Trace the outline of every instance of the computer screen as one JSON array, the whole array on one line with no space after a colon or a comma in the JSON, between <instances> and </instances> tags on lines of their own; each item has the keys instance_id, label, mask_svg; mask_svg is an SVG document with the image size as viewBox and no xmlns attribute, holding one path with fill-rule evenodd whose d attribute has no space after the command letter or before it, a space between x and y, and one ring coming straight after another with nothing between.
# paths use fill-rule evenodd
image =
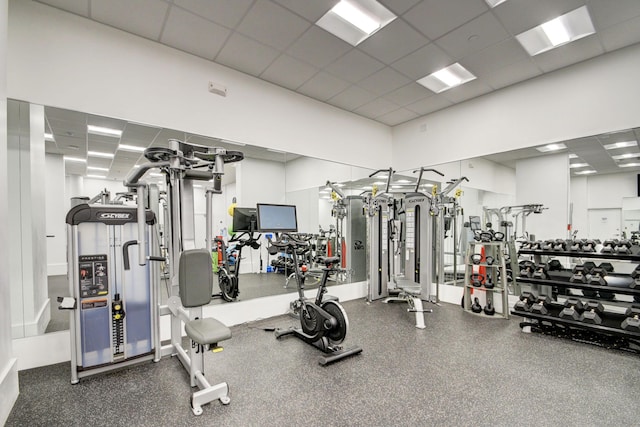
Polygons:
<instances>
[{"instance_id":1,"label":"computer screen","mask_svg":"<svg viewBox=\"0 0 640 427\"><path fill-rule=\"evenodd\" d=\"M257 212L256 208L235 207L233 211L233 223L232 227L234 232L252 232L257 230Z\"/></svg>"},{"instance_id":2,"label":"computer screen","mask_svg":"<svg viewBox=\"0 0 640 427\"><path fill-rule=\"evenodd\" d=\"M480 217L478 216L471 216L469 217L470 229L472 231L478 231L482 229Z\"/></svg>"},{"instance_id":3,"label":"computer screen","mask_svg":"<svg viewBox=\"0 0 640 427\"><path fill-rule=\"evenodd\" d=\"M297 232L297 225L296 206L292 205L262 204L257 204L257 213L258 231L285 232Z\"/></svg>"}]
</instances>

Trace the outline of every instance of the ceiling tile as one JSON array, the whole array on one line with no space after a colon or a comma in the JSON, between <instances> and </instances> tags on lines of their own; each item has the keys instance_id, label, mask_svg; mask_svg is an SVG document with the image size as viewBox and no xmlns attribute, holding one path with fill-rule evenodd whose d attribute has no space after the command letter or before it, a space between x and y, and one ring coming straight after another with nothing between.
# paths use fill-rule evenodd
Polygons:
<instances>
[{"instance_id":1,"label":"ceiling tile","mask_svg":"<svg viewBox=\"0 0 640 427\"><path fill-rule=\"evenodd\" d=\"M385 68L377 72L358 83L359 86L368 91L375 94L380 95L386 94L407 84L411 81L406 77L389 67L385 67Z\"/></svg>"},{"instance_id":2,"label":"ceiling tile","mask_svg":"<svg viewBox=\"0 0 640 427\"><path fill-rule=\"evenodd\" d=\"M510 37L506 31L490 11L478 17L438 39L435 43L456 60L461 58L469 54L486 48Z\"/></svg>"},{"instance_id":3,"label":"ceiling tile","mask_svg":"<svg viewBox=\"0 0 640 427\"><path fill-rule=\"evenodd\" d=\"M415 80L419 79L453 63L452 58L442 51L439 47L434 44L430 44L393 63L391 66L405 75Z\"/></svg>"},{"instance_id":4,"label":"ceiling tile","mask_svg":"<svg viewBox=\"0 0 640 427\"><path fill-rule=\"evenodd\" d=\"M319 70L309 65L287 55L284 54L279 57L262 73L260 77L268 81L292 90L297 88L319 71Z\"/></svg>"},{"instance_id":5,"label":"ceiling tile","mask_svg":"<svg viewBox=\"0 0 640 427\"><path fill-rule=\"evenodd\" d=\"M409 105L405 107L421 116L443 109L449 106L453 105L452 102L440 95L435 95L417 102Z\"/></svg>"},{"instance_id":6,"label":"ceiling tile","mask_svg":"<svg viewBox=\"0 0 640 427\"><path fill-rule=\"evenodd\" d=\"M273 0L276 2L297 14L314 23L318 20L329 10L339 2L339 0Z\"/></svg>"},{"instance_id":7,"label":"ceiling tile","mask_svg":"<svg viewBox=\"0 0 640 427\"><path fill-rule=\"evenodd\" d=\"M495 89L499 89L537 76L543 73L531 59L527 58L514 64L508 65L495 70L492 72L482 76L482 79L488 84Z\"/></svg>"},{"instance_id":8,"label":"ceiling tile","mask_svg":"<svg viewBox=\"0 0 640 427\"><path fill-rule=\"evenodd\" d=\"M321 71L299 87L297 91L301 93L319 100L325 101L341 92L349 86L349 83L330 74Z\"/></svg>"},{"instance_id":9,"label":"ceiling tile","mask_svg":"<svg viewBox=\"0 0 640 427\"><path fill-rule=\"evenodd\" d=\"M161 42L184 51L210 60L214 58L231 32L223 27L191 13L178 8L172 8L171 10L161 37Z\"/></svg>"},{"instance_id":10,"label":"ceiling tile","mask_svg":"<svg viewBox=\"0 0 640 427\"><path fill-rule=\"evenodd\" d=\"M582 6L585 4L585 0L509 0L492 10L504 26L511 34L516 35Z\"/></svg>"},{"instance_id":11,"label":"ceiling tile","mask_svg":"<svg viewBox=\"0 0 640 427\"><path fill-rule=\"evenodd\" d=\"M377 0L382 4L388 9L398 16L403 14L409 9L421 0Z\"/></svg>"},{"instance_id":12,"label":"ceiling tile","mask_svg":"<svg viewBox=\"0 0 640 427\"><path fill-rule=\"evenodd\" d=\"M106 168L110 168L112 161L112 159L90 157L87 162L87 166Z\"/></svg>"},{"instance_id":13,"label":"ceiling tile","mask_svg":"<svg viewBox=\"0 0 640 427\"><path fill-rule=\"evenodd\" d=\"M475 75L479 77L488 75L507 66L531 58L516 40L510 38L499 43L465 57L461 60L461 64Z\"/></svg>"},{"instance_id":14,"label":"ceiling tile","mask_svg":"<svg viewBox=\"0 0 640 427\"><path fill-rule=\"evenodd\" d=\"M390 126L394 126L400 124L418 117L418 116L415 112L402 108L396 110L386 114L377 117L376 120L380 121Z\"/></svg>"},{"instance_id":15,"label":"ceiling tile","mask_svg":"<svg viewBox=\"0 0 640 427\"><path fill-rule=\"evenodd\" d=\"M174 4L216 23L224 26L228 28L235 28L246 13L253 2L252 0L173 0Z\"/></svg>"},{"instance_id":16,"label":"ceiling tile","mask_svg":"<svg viewBox=\"0 0 640 427\"><path fill-rule=\"evenodd\" d=\"M112 154L116 152L118 144L111 142L106 142L102 140L95 140L90 138L88 142L88 150L97 152L106 153L110 153Z\"/></svg>"},{"instance_id":17,"label":"ceiling tile","mask_svg":"<svg viewBox=\"0 0 640 427\"><path fill-rule=\"evenodd\" d=\"M91 18L102 23L154 40L158 40L169 5L165 2L160 0L92 0L91 5Z\"/></svg>"},{"instance_id":18,"label":"ceiling tile","mask_svg":"<svg viewBox=\"0 0 640 427\"><path fill-rule=\"evenodd\" d=\"M380 69L384 68L384 64L364 53L356 49L353 49L329 65L325 70L333 74L350 82L355 83L369 76Z\"/></svg>"},{"instance_id":19,"label":"ceiling tile","mask_svg":"<svg viewBox=\"0 0 640 427\"><path fill-rule=\"evenodd\" d=\"M257 42L235 31L229 38L215 59L215 61L222 64L251 75L258 76L279 56L280 52L272 48Z\"/></svg>"},{"instance_id":20,"label":"ceiling tile","mask_svg":"<svg viewBox=\"0 0 640 427\"><path fill-rule=\"evenodd\" d=\"M295 42L287 51L289 55L318 67L324 67L337 59L353 48L352 46L320 28L316 26L312 26L308 31L299 38Z\"/></svg>"},{"instance_id":21,"label":"ceiling tile","mask_svg":"<svg viewBox=\"0 0 640 427\"><path fill-rule=\"evenodd\" d=\"M636 17L620 24L606 29L598 33L598 36L607 51L611 51L640 42L640 17Z\"/></svg>"},{"instance_id":22,"label":"ceiling tile","mask_svg":"<svg viewBox=\"0 0 640 427\"><path fill-rule=\"evenodd\" d=\"M386 64L387 65L427 44L428 40L400 19L396 19L374 34L359 45L358 48Z\"/></svg>"},{"instance_id":23,"label":"ceiling tile","mask_svg":"<svg viewBox=\"0 0 640 427\"><path fill-rule=\"evenodd\" d=\"M81 155L83 158L86 153L87 149L87 143L85 135L80 136L76 136L56 135L56 143L59 148L63 150L68 150L76 155Z\"/></svg>"},{"instance_id":24,"label":"ceiling tile","mask_svg":"<svg viewBox=\"0 0 640 427\"><path fill-rule=\"evenodd\" d=\"M534 62L545 72L549 72L582 61L586 60L601 54L604 52L598 38L592 35L546 52L533 57Z\"/></svg>"},{"instance_id":25,"label":"ceiling tile","mask_svg":"<svg viewBox=\"0 0 640 427\"><path fill-rule=\"evenodd\" d=\"M433 96L433 92L430 91L423 86L416 83L409 83L409 84L385 95L384 98L400 106L404 106L410 104L427 97Z\"/></svg>"},{"instance_id":26,"label":"ceiling tile","mask_svg":"<svg viewBox=\"0 0 640 427\"><path fill-rule=\"evenodd\" d=\"M431 40L435 40L452 30L469 21L479 16L489 9L484 0L423 0L402 17Z\"/></svg>"},{"instance_id":27,"label":"ceiling tile","mask_svg":"<svg viewBox=\"0 0 640 427\"><path fill-rule=\"evenodd\" d=\"M266 0L258 0L250 10L237 28L237 30L254 39L280 50L284 50L288 47L304 33L311 25L311 24L288 10L276 4Z\"/></svg>"},{"instance_id":28,"label":"ceiling tile","mask_svg":"<svg viewBox=\"0 0 640 427\"><path fill-rule=\"evenodd\" d=\"M47 4L60 9L83 16L88 18L89 12L89 0L36 0L42 3Z\"/></svg>"},{"instance_id":29,"label":"ceiling tile","mask_svg":"<svg viewBox=\"0 0 640 427\"><path fill-rule=\"evenodd\" d=\"M445 91L440 94L454 103L459 103L482 95L490 92L492 88L478 79L477 79Z\"/></svg>"},{"instance_id":30,"label":"ceiling tile","mask_svg":"<svg viewBox=\"0 0 640 427\"><path fill-rule=\"evenodd\" d=\"M356 86L351 86L337 95L329 99L327 102L333 105L346 110L351 111L377 98L378 96Z\"/></svg>"},{"instance_id":31,"label":"ceiling tile","mask_svg":"<svg viewBox=\"0 0 640 427\"><path fill-rule=\"evenodd\" d=\"M86 133L86 128L85 119L77 122L72 121L60 120L56 120L55 118L51 118L47 117L48 122L51 127L53 132L56 136L60 135L82 137L84 138Z\"/></svg>"},{"instance_id":32,"label":"ceiling tile","mask_svg":"<svg viewBox=\"0 0 640 427\"><path fill-rule=\"evenodd\" d=\"M126 126L127 122L123 120L105 117L88 114L86 120L86 124L91 125L105 127L119 130L123 130ZM114 139L118 138L111 138Z\"/></svg>"},{"instance_id":33,"label":"ceiling tile","mask_svg":"<svg viewBox=\"0 0 640 427\"><path fill-rule=\"evenodd\" d=\"M148 141L149 143L157 136L161 129L144 125L130 123L127 123L122 136L122 142L127 141Z\"/></svg>"},{"instance_id":34,"label":"ceiling tile","mask_svg":"<svg viewBox=\"0 0 640 427\"><path fill-rule=\"evenodd\" d=\"M612 0L590 0L588 4L589 11L597 31L608 28L615 25L620 24L633 18L640 16L640 1L636 0L615 0L615 7L612 7Z\"/></svg>"},{"instance_id":35,"label":"ceiling tile","mask_svg":"<svg viewBox=\"0 0 640 427\"><path fill-rule=\"evenodd\" d=\"M396 104L381 98L378 98L354 110L355 113L366 117L373 118L386 114L399 108Z\"/></svg>"}]
</instances>

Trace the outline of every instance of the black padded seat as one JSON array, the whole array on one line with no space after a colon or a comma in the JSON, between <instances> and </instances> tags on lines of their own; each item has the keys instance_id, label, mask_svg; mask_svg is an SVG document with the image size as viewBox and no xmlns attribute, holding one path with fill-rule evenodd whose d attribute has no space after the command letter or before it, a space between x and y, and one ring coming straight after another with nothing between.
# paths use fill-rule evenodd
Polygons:
<instances>
[{"instance_id":1,"label":"black padded seat","mask_svg":"<svg viewBox=\"0 0 640 427\"><path fill-rule=\"evenodd\" d=\"M204 318L190 321L185 324L185 330L189 338L198 344L205 345L217 343L231 338L231 330L221 322L213 318Z\"/></svg>"},{"instance_id":2,"label":"black padded seat","mask_svg":"<svg viewBox=\"0 0 640 427\"><path fill-rule=\"evenodd\" d=\"M340 261L340 257L336 257L319 257L320 262L324 264L327 267L333 264L336 264Z\"/></svg>"}]
</instances>

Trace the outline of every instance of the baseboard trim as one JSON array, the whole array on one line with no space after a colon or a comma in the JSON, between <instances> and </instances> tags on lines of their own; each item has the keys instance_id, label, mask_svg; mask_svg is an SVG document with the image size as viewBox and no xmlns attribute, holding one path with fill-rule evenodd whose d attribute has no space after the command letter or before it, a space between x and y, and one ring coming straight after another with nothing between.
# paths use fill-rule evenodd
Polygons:
<instances>
[{"instance_id":1,"label":"baseboard trim","mask_svg":"<svg viewBox=\"0 0 640 427\"><path fill-rule=\"evenodd\" d=\"M11 411L18 397L19 392L17 362L17 358L10 358L7 362L0 373L0 396L3 396L0 400L0 425L5 425Z\"/></svg>"}]
</instances>

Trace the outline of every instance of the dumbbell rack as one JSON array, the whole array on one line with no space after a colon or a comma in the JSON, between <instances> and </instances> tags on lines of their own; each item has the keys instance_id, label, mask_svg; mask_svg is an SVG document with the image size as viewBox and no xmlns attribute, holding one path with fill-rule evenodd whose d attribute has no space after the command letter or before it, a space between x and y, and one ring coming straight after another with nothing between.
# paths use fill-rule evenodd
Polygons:
<instances>
[{"instance_id":1,"label":"dumbbell rack","mask_svg":"<svg viewBox=\"0 0 640 427\"><path fill-rule=\"evenodd\" d=\"M505 257L505 241L499 241L483 242L479 241L470 241L465 258L464 301L464 310L470 313L486 317L500 318L509 319L508 293L507 280ZM483 313L474 313L471 309L472 301L471 292L472 288L478 291L486 291L488 295L492 295L492 300L495 308L495 294L499 293L502 306L502 312L496 311L495 315L489 316ZM494 284L494 288L474 287L471 283L471 279L474 272L474 267L486 267L487 276L491 275ZM482 246L485 250L485 256L492 256L495 260L493 264L489 265L485 262L478 264L472 263L471 256L475 253L477 246ZM498 271L501 279L498 282Z\"/></svg>"},{"instance_id":2,"label":"dumbbell rack","mask_svg":"<svg viewBox=\"0 0 640 427\"><path fill-rule=\"evenodd\" d=\"M539 325L550 325L554 327L565 327L567 331L576 330L590 331L612 337L624 339L628 338L636 340L640 339L640 332L631 331L622 329L621 323L627 316L607 310L601 324L591 324L568 318L560 318L559 314L565 306L561 303L554 301L548 307L549 314L544 314L512 310L511 314L523 317L535 323L525 322L521 323L521 327ZM610 286L550 279L545 279L522 277L516 278L520 284L529 284L539 289L545 287L554 287L596 291L604 291L608 293L633 296L640 298L640 288L634 288ZM613 261L628 261L640 263L640 254L625 254L590 252L533 250L529 249L520 249L519 255L533 255L536 264L541 263L542 257L547 256L575 258L586 258ZM629 306L633 303L619 300L613 301L599 297L581 296L576 296L583 301L599 301L605 305ZM612 277L628 277L632 280L629 275L612 273Z\"/></svg>"}]
</instances>

